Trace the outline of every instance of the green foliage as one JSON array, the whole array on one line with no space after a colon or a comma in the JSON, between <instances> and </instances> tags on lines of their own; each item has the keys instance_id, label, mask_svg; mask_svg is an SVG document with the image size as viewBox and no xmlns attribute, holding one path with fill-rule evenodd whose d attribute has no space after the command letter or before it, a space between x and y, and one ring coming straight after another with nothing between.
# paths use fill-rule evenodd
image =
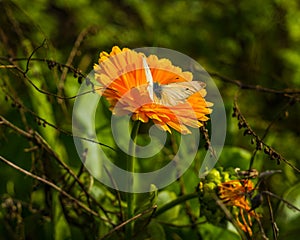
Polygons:
<instances>
[{"instance_id":1,"label":"green foliage","mask_svg":"<svg viewBox=\"0 0 300 240\"><path fill-rule=\"evenodd\" d=\"M290 209L292 208L283 203L280 203L279 206L277 214L278 218L277 219L278 223L283 225L284 226L282 230L281 235L282 236L286 239L295 239L298 233L298 229L297 224L299 222L300 218L300 213ZM299 183L297 183L286 191L283 196L285 200L289 201L292 204L299 207L300 205Z\"/></svg>"},{"instance_id":2,"label":"green foliage","mask_svg":"<svg viewBox=\"0 0 300 240\"><path fill-rule=\"evenodd\" d=\"M264 195L264 200L257 210L262 214L261 223L267 237L277 239L275 221L279 230L279 238L292 239L299 235L299 212L289 206L281 197L299 209L300 125L299 87L300 39L300 7L297 0L235 1L202 1L198 0L152 1L127 0L117 1L75 1L47 0L31 2L20 0L13 2L6 0L0 2L0 110L0 239L124 239L127 202L125 194L109 188L95 180L81 163L72 139L72 109L75 101L64 97L75 96L83 79L97 61L101 51L110 51L112 46L129 47L153 46L170 48L191 56L206 68L218 85L226 108L228 125L226 142L217 167L206 177L199 202L198 171L208 142L201 138L201 143L195 160L186 173L175 182L160 191L154 185L149 193L135 196L134 220L136 239L239 239L245 236L229 223L228 217L218 205L212 195L217 195L218 184L233 178L235 167L244 170L254 167L260 171L276 169L283 172L264 178L259 191L270 191L280 198ZM155 157L143 160L136 168L141 172L152 171L166 165L176 152L175 146L179 136L173 133L160 153ZM99 141L111 147L117 148L110 129L110 113L107 102L101 100L96 115L95 127L99 133ZM120 150L114 151L102 145L103 150L118 166L125 168L126 155ZM147 130L151 123L142 126L137 141L143 146L149 142ZM265 235L255 222L253 238L258 239ZM99 175L104 172L99 158L98 166L92 166ZM81 115L83 127L89 119ZM233 105L238 108L232 116ZM270 209L274 219L270 221ZM189 145L184 148L189 153ZM9 165L3 159L15 165Z\"/></svg>"}]
</instances>

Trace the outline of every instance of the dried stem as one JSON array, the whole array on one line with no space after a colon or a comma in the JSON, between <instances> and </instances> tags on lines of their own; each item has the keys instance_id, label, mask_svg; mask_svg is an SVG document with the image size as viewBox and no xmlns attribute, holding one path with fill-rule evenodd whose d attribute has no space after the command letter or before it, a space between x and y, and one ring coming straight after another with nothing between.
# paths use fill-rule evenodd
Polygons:
<instances>
[{"instance_id":1,"label":"dried stem","mask_svg":"<svg viewBox=\"0 0 300 240\"><path fill-rule=\"evenodd\" d=\"M8 165L21 172L32 178L33 178L51 187L56 190L61 194L68 198L89 213L99 218L104 221L109 222L106 218L101 217L98 213L89 208L83 203L78 200L69 194L59 187L53 183L43 178L31 173L16 165L10 161L6 159L2 156L0 156L0 160L2 161Z\"/></svg>"}]
</instances>

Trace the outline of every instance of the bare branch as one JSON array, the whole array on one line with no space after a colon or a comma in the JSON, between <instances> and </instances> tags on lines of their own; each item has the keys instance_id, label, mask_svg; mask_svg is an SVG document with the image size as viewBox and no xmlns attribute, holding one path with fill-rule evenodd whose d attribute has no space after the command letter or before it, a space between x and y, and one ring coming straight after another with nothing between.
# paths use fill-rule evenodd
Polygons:
<instances>
[{"instance_id":1,"label":"bare branch","mask_svg":"<svg viewBox=\"0 0 300 240\"><path fill-rule=\"evenodd\" d=\"M254 90L258 92L261 92L270 93L283 95L287 97L291 97L291 95L295 95L300 94L300 90L294 89L290 89L278 90L270 88L263 87L258 85L250 85L246 84L239 80L230 79L230 78L224 76L217 73L210 72L209 74L214 77L216 77L220 79L221 81L233 84L237 86L241 89L250 90Z\"/></svg>"},{"instance_id":2,"label":"bare branch","mask_svg":"<svg viewBox=\"0 0 300 240\"><path fill-rule=\"evenodd\" d=\"M114 228L106 234L97 240L102 240L108 237L113 233L119 230L124 227L124 226L137 219L142 217L144 215L150 212L155 211L155 210L157 207L157 205L155 205L150 208L144 211L125 221Z\"/></svg>"},{"instance_id":3,"label":"bare branch","mask_svg":"<svg viewBox=\"0 0 300 240\"><path fill-rule=\"evenodd\" d=\"M251 135L256 143L256 149L259 150L264 150L264 153L268 154L271 158L272 159L277 160L277 163L280 163L280 160L284 162L297 172L300 173L300 169L299 169L286 159L274 149L270 146L266 144L250 126L246 119L241 112L238 106L237 102L237 98L236 96L234 102L233 117L237 118L239 122L238 123L239 128L241 129L245 129L244 131L244 135Z\"/></svg>"},{"instance_id":4,"label":"bare branch","mask_svg":"<svg viewBox=\"0 0 300 240\"><path fill-rule=\"evenodd\" d=\"M7 164L8 165L21 172L32 178L33 178L51 187L56 190L63 195L68 198L89 213L95 216L100 218L102 220L108 222L108 220L107 219L100 216L99 215L99 214L86 206L86 205L79 201L75 198L53 183L30 172L14 164L8 160L1 156L0 155L0 160Z\"/></svg>"}]
</instances>

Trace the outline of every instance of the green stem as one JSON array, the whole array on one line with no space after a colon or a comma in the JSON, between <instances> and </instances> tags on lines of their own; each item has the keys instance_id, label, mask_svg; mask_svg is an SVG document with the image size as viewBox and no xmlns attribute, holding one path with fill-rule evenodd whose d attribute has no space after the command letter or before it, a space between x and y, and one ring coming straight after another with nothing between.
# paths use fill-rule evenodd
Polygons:
<instances>
[{"instance_id":1,"label":"green stem","mask_svg":"<svg viewBox=\"0 0 300 240\"><path fill-rule=\"evenodd\" d=\"M127 171L130 172L134 173L135 168L135 164L136 156L135 158L136 152L136 137L137 137L140 124L140 121L135 121L132 128L131 137L132 141L130 141L128 154L127 163ZM133 178L129 178L128 180L128 184L129 188L127 194L126 193L127 207L127 220L133 217L134 213L134 207L135 203L134 194L132 191L134 182L133 183ZM132 239L133 228L134 226L134 221L132 221L126 225L125 231L126 235L126 239Z\"/></svg>"},{"instance_id":2,"label":"green stem","mask_svg":"<svg viewBox=\"0 0 300 240\"><path fill-rule=\"evenodd\" d=\"M199 197L198 196L198 192L195 192L181 196L174 200L164 205L160 208L158 208L154 215L155 217L174 207L179 204L191 199Z\"/></svg>"}]
</instances>

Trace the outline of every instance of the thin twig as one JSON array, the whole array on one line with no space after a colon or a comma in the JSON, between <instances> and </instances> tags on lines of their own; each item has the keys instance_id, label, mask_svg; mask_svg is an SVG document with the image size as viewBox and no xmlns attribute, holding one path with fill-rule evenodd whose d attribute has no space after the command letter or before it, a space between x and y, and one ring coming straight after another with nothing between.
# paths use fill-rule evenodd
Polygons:
<instances>
[{"instance_id":1,"label":"thin twig","mask_svg":"<svg viewBox=\"0 0 300 240\"><path fill-rule=\"evenodd\" d=\"M97 240L102 240L108 237L113 233L124 227L124 226L137 219L142 217L144 215L156 209L157 207L157 205L155 205L150 208L142 212L123 222L114 228L106 234Z\"/></svg>"},{"instance_id":2,"label":"thin twig","mask_svg":"<svg viewBox=\"0 0 300 240\"><path fill-rule=\"evenodd\" d=\"M209 72L210 75L218 78L224 82L231 83L237 86L241 89L250 90L254 90L260 92L270 93L277 94L286 95L287 97L291 97L288 95L300 94L300 90L289 89L279 90L274 89L270 88L263 87L258 85L252 85L246 84L239 80L230 79L230 78L224 76L217 73L211 72Z\"/></svg>"},{"instance_id":3,"label":"thin twig","mask_svg":"<svg viewBox=\"0 0 300 240\"><path fill-rule=\"evenodd\" d=\"M117 150L110 146L92 139L91 139L84 137L79 136L75 136L70 132L59 127L51 123L45 119L36 114L36 113L22 104L18 101L13 98L9 93L4 90L3 90L8 97L19 107L23 109L27 112L34 116L37 119L45 124L66 135L75 138L90 142L106 147L114 151L116 151Z\"/></svg>"},{"instance_id":4,"label":"thin twig","mask_svg":"<svg viewBox=\"0 0 300 240\"><path fill-rule=\"evenodd\" d=\"M186 224L182 225L174 224L172 223L159 220L156 221L159 223L170 227L179 228L192 228L199 225L207 223L207 220L202 221L190 224Z\"/></svg>"},{"instance_id":5,"label":"thin twig","mask_svg":"<svg viewBox=\"0 0 300 240\"><path fill-rule=\"evenodd\" d=\"M106 173L110 179L111 181L112 186L113 184L113 189L115 190L116 196L118 203L118 204L120 211L120 218L123 222L125 219L123 212L122 201L119 189L116 182L115 181L112 175L104 164L104 169Z\"/></svg>"},{"instance_id":6,"label":"thin twig","mask_svg":"<svg viewBox=\"0 0 300 240\"><path fill-rule=\"evenodd\" d=\"M28 176L37 180L51 187L56 190L63 195L68 198L89 213L95 216L100 218L102 220L107 222L108 221L107 219L100 216L99 215L99 214L86 206L86 205L79 201L75 198L53 183L30 172L14 164L5 158L1 156L0 155L0 160L7 164L8 165L21 172Z\"/></svg>"},{"instance_id":7,"label":"thin twig","mask_svg":"<svg viewBox=\"0 0 300 240\"><path fill-rule=\"evenodd\" d=\"M56 153L49 145L46 141L46 140L41 137L38 133L32 130L28 132L25 131L19 128L10 122L0 115L0 125L5 125L9 127L15 131L16 132L22 135L31 141L35 143L43 149L58 162L58 164L62 166L76 181L82 189L88 198L91 198L96 205L101 209L111 224L114 225L110 220L108 216L107 211L100 205L96 199L87 192L84 185L79 179L76 175L59 157Z\"/></svg>"},{"instance_id":8,"label":"thin twig","mask_svg":"<svg viewBox=\"0 0 300 240\"><path fill-rule=\"evenodd\" d=\"M277 240L278 238L279 229L278 228L274 218L272 206L270 199L270 197L271 196L267 195L267 200L268 206L270 217L271 222L272 226L272 228L274 240Z\"/></svg>"},{"instance_id":9,"label":"thin twig","mask_svg":"<svg viewBox=\"0 0 300 240\"><path fill-rule=\"evenodd\" d=\"M262 191L261 193L271 196L281 201L287 205L288 207L297 211L300 212L300 208L297 207L288 201L282 198L271 192L267 191Z\"/></svg>"},{"instance_id":10,"label":"thin twig","mask_svg":"<svg viewBox=\"0 0 300 240\"><path fill-rule=\"evenodd\" d=\"M80 46L87 35L95 28L92 27L88 27L90 28L85 28L85 29L81 31L76 40L70 53L66 63L65 65L66 65L70 66L72 63L77 53ZM62 73L58 87L58 95L63 95L63 93L64 85L68 70L69 69L65 68Z\"/></svg>"},{"instance_id":11,"label":"thin twig","mask_svg":"<svg viewBox=\"0 0 300 240\"><path fill-rule=\"evenodd\" d=\"M280 117L283 111L284 111L291 105L291 101L293 101L291 98L289 102L288 100L288 103L284 105L280 111L278 111L278 112L274 117L272 121L268 125L265 131L264 132L263 137L262 135L261 140L264 140L267 135L269 132L269 131L273 125L277 120L279 120ZM249 166L249 170L251 170L255 157L259 149L256 148L253 153L251 157ZM234 97L237 98L237 95Z\"/></svg>"},{"instance_id":12,"label":"thin twig","mask_svg":"<svg viewBox=\"0 0 300 240\"><path fill-rule=\"evenodd\" d=\"M96 89L94 84L90 84L92 89L82 93L72 96L63 96L59 94L52 93L48 91L42 89L35 85L33 82L26 74L21 68L16 65L7 65L11 67L6 67L9 68L13 68L17 70L22 74L22 77L24 77L34 89L42 94L53 97L58 99L65 100L69 100L74 99L83 95L91 93L95 93L95 91L103 89L103 86L98 86ZM1 65L0 67L3 66L5 66L6 65ZM65 67L66 67L66 65L62 65ZM84 75L82 76L85 78L86 78ZM33 60L32 58L31 60Z\"/></svg>"},{"instance_id":13,"label":"thin twig","mask_svg":"<svg viewBox=\"0 0 300 240\"><path fill-rule=\"evenodd\" d=\"M297 172L300 173L300 169L299 169L286 159L274 149L265 143L258 135L250 126L246 119L241 112L238 106L237 101L237 95L234 100L234 111L233 116L237 118L239 122L238 125L240 129L245 129L244 131L244 135L248 135L252 136L255 140L256 142L256 146L257 150L261 150L264 149L264 152L270 156L273 159L278 161L278 163L281 161L285 162L285 163Z\"/></svg>"},{"instance_id":14,"label":"thin twig","mask_svg":"<svg viewBox=\"0 0 300 240\"><path fill-rule=\"evenodd\" d=\"M16 68L16 66L14 65L0 65L0 69L3 68L3 69L7 69Z\"/></svg>"},{"instance_id":15,"label":"thin twig","mask_svg":"<svg viewBox=\"0 0 300 240\"><path fill-rule=\"evenodd\" d=\"M234 219L231 213L223 203L217 196L218 195L214 194L213 197L217 204L223 211L227 219L234 225L236 229L239 233L240 237L244 240L246 239L245 235L242 231L238 225L237 221Z\"/></svg>"},{"instance_id":16,"label":"thin twig","mask_svg":"<svg viewBox=\"0 0 300 240\"><path fill-rule=\"evenodd\" d=\"M157 209L157 210L154 215L156 217L168 210L176 206L177 205L182 203L186 201L191 199L199 197L198 196L198 192L194 192L192 193L191 193L181 196L170 202L169 202L161 207Z\"/></svg>"},{"instance_id":17,"label":"thin twig","mask_svg":"<svg viewBox=\"0 0 300 240\"><path fill-rule=\"evenodd\" d=\"M34 49L30 55L27 60L25 72L24 70L24 76L28 73L29 69L29 67L30 61L33 56L37 50L43 47L46 41L46 39L44 39L43 43L39 46Z\"/></svg>"}]
</instances>

